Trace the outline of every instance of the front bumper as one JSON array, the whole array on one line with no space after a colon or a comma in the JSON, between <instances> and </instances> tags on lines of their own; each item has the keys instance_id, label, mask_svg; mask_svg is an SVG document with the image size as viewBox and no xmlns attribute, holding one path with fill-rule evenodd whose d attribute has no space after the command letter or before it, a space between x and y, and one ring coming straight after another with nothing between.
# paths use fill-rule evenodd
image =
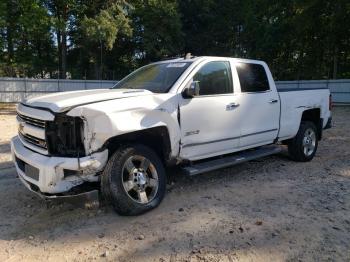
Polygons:
<instances>
[{"instance_id":1,"label":"front bumper","mask_svg":"<svg viewBox=\"0 0 350 262\"><path fill-rule=\"evenodd\" d=\"M108 150L96 153L85 157L78 158L53 157L40 154L33 151L25 147L21 142L18 136L11 139L11 150L13 159L19 178L28 189L47 198L55 197L55 195L67 192L85 182L96 182L100 179L95 175L104 168L108 158Z\"/></svg>"}]
</instances>

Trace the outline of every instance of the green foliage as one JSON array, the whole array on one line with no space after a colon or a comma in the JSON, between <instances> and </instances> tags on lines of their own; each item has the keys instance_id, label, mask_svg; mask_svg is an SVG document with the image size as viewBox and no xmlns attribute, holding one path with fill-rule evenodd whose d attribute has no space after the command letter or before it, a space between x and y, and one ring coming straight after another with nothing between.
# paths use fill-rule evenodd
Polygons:
<instances>
[{"instance_id":1,"label":"green foliage","mask_svg":"<svg viewBox=\"0 0 350 262\"><path fill-rule=\"evenodd\" d=\"M91 1L61 0L2 0L0 4L0 76L37 77L64 77L98 79L119 79L138 66L164 58L183 55L187 52L197 55L209 55L243 57L265 60L270 66L276 79L283 80L331 78L350 78L350 4L348 0L178 0L98 0Z\"/></svg>"},{"instance_id":2,"label":"green foliage","mask_svg":"<svg viewBox=\"0 0 350 262\"><path fill-rule=\"evenodd\" d=\"M166 1L162 0L150 0L146 1L138 0L131 2L135 8L132 13L134 32L134 36L133 40L135 47L136 55L145 63L157 60L165 57L178 55L182 51L183 43L183 38L184 36L181 30L181 18L178 9L177 1L173 0Z\"/></svg>"},{"instance_id":3,"label":"green foliage","mask_svg":"<svg viewBox=\"0 0 350 262\"><path fill-rule=\"evenodd\" d=\"M87 18L85 15L82 25L83 30L88 38L92 41L101 42L105 43L108 50L112 50L114 44L116 40L118 35L131 36L132 34L132 29L130 25L130 20L127 16L126 6L123 6L118 3L114 3L106 9L100 11L98 15L93 18Z\"/></svg>"},{"instance_id":4,"label":"green foliage","mask_svg":"<svg viewBox=\"0 0 350 262\"><path fill-rule=\"evenodd\" d=\"M182 14L183 31L185 32L185 51L197 55L237 56L242 56L239 46L239 36L241 28L242 10L242 1L234 0L185 0L179 1L180 5L180 9Z\"/></svg>"},{"instance_id":5,"label":"green foliage","mask_svg":"<svg viewBox=\"0 0 350 262\"><path fill-rule=\"evenodd\" d=\"M8 0L1 3L0 24L1 40L0 44L1 50L0 73L5 76L27 76L42 77L45 72L52 70L49 60L54 60L52 44L52 35L50 31L50 19L45 8L42 6L40 1L26 0L20 1Z\"/></svg>"}]
</instances>

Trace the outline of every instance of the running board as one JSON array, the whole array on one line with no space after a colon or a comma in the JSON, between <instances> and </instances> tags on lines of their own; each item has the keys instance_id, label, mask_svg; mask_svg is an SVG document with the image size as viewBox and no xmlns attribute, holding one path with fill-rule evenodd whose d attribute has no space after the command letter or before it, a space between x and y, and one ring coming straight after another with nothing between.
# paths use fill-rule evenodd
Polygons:
<instances>
[{"instance_id":1,"label":"running board","mask_svg":"<svg viewBox=\"0 0 350 262\"><path fill-rule=\"evenodd\" d=\"M257 149L244 151L237 153L233 155L226 156L221 158L193 164L182 168L186 175L190 176L211 171L218 169L227 167L231 166L252 160L263 157L279 153L282 149L280 146L272 145L261 147Z\"/></svg>"}]
</instances>

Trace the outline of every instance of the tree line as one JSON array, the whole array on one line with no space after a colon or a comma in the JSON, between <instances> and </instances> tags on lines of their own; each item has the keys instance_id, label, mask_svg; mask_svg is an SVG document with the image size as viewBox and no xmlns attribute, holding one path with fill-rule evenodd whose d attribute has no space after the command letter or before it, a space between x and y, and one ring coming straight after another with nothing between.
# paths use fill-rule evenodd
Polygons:
<instances>
[{"instance_id":1,"label":"tree line","mask_svg":"<svg viewBox=\"0 0 350 262\"><path fill-rule=\"evenodd\" d=\"M276 79L281 80L350 78L350 2L346 0L127 0L1 0L0 5L0 76L13 77L95 79L119 79L134 69L147 63L163 59L182 56L189 51L194 55L211 55L261 59L269 64Z\"/></svg>"}]
</instances>

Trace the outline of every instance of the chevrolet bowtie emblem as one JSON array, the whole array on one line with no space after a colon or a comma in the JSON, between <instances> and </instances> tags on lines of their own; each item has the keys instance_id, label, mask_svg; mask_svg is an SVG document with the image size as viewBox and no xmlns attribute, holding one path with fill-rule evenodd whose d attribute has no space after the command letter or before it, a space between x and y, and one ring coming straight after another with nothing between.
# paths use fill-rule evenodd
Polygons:
<instances>
[{"instance_id":1,"label":"chevrolet bowtie emblem","mask_svg":"<svg viewBox=\"0 0 350 262\"><path fill-rule=\"evenodd\" d=\"M23 132L24 127L24 123L19 123L19 128L18 126L19 132Z\"/></svg>"}]
</instances>

